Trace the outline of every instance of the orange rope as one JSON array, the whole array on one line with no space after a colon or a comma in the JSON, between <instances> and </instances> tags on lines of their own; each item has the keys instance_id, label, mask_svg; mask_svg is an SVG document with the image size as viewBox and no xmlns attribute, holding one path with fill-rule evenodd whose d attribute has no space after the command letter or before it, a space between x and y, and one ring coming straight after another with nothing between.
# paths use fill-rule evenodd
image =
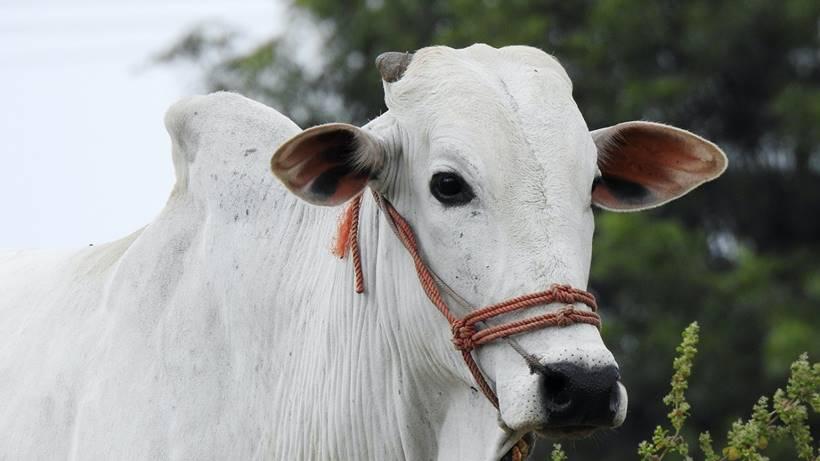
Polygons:
<instances>
[{"instance_id":1,"label":"orange rope","mask_svg":"<svg viewBox=\"0 0 820 461\"><path fill-rule=\"evenodd\" d=\"M331 250L332 254L343 260L346 256L350 246L351 228L354 216L352 212L355 198L345 209L338 221L336 237Z\"/></svg>"},{"instance_id":2,"label":"orange rope","mask_svg":"<svg viewBox=\"0 0 820 461\"><path fill-rule=\"evenodd\" d=\"M364 293L364 284L360 250L358 240L358 232L361 202L362 198L361 194L359 194L351 205L351 211L352 219L350 228L349 245L351 249L352 260L354 268L355 280L355 291L358 293Z\"/></svg>"},{"instance_id":3,"label":"orange rope","mask_svg":"<svg viewBox=\"0 0 820 461\"><path fill-rule=\"evenodd\" d=\"M512 461L522 461L526 459L529 454L530 448L527 442L522 438L513 447L511 451L512 453Z\"/></svg>"},{"instance_id":4,"label":"orange rope","mask_svg":"<svg viewBox=\"0 0 820 461\"><path fill-rule=\"evenodd\" d=\"M475 348L493 341L526 332L552 326L562 327L578 323L590 324L600 328L601 323L595 298L591 293L565 285L554 284L548 290L520 296L473 311L462 318L458 318L452 313L444 300L434 276L421 257L415 237L410 225L384 197L374 191L373 195L377 205L384 211L397 236L412 257L421 286L430 300L450 324L455 348L460 351L464 361L481 390L494 407L499 408L498 398L471 354ZM350 249L353 261L356 293L364 292L364 282L358 236L358 227L362 195L358 194L345 212L342 224L349 223L349 231L344 231L347 245L342 251L343 256ZM553 303L560 303L565 305L557 311L478 330L476 324L507 313ZM520 454L530 450L523 438L514 448ZM577 303L586 304L592 311L579 310L573 306ZM340 228L339 237L344 233Z\"/></svg>"}]
</instances>

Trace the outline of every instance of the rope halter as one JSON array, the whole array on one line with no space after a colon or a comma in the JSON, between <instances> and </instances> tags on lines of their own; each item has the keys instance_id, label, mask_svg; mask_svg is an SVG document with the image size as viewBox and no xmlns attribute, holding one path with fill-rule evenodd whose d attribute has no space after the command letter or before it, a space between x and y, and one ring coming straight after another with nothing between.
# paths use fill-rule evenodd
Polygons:
<instances>
[{"instance_id":1,"label":"rope halter","mask_svg":"<svg viewBox=\"0 0 820 461\"><path fill-rule=\"evenodd\" d=\"M383 212L395 233L413 260L421 286L429 299L447 320L451 328L453 345L461 354L464 361L482 392L495 408L499 408L498 398L473 356L472 351L487 343L529 331L553 326L562 327L579 323L591 324L600 329L601 323L595 298L591 293L566 285L554 284L547 290L512 298L508 300L475 310L460 318L454 315L442 296L441 287L447 287L425 263L421 255L413 232L409 224L385 197L373 190L373 196L377 205ZM349 247L354 267L356 293L364 293L364 282L358 235L362 193L354 197L346 210L343 222L348 224L343 227L348 233L339 256L343 257ZM553 304L558 303L565 305L556 311L506 323L479 329L478 324L501 315L538 306ZM592 311L580 310L573 306L578 303L588 306Z\"/></svg>"}]
</instances>

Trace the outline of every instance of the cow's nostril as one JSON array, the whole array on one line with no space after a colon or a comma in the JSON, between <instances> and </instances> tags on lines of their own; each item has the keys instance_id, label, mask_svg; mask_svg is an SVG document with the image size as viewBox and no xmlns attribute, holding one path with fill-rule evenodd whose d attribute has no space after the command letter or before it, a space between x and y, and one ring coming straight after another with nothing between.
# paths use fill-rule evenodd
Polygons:
<instances>
[{"instance_id":1,"label":"cow's nostril","mask_svg":"<svg viewBox=\"0 0 820 461\"><path fill-rule=\"evenodd\" d=\"M616 384L612 386L612 389L610 393L609 405L609 409L613 415L617 413L620 405L620 391L619 387L616 381Z\"/></svg>"},{"instance_id":2,"label":"cow's nostril","mask_svg":"<svg viewBox=\"0 0 820 461\"><path fill-rule=\"evenodd\" d=\"M619 375L617 367L611 366L590 369L573 364L564 362L540 367L537 371L542 377L541 384L543 403L549 414L548 424L555 427L580 425L587 426L611 426L620 406Z\"/></svg>"},{"instance_id":3,"label":"cow's nostril","mask_svg":"<svg viewBox=\"0 0 820 461\"><path fill-rule=\"evenodd\" d=\"M564 410L571 404L571 397L567 388L568 381L567 376L559 372L554 371L547 367L545 367L539 371L543 377L542 383L545 399L545 405L550 412L559 412Z\"/></svg>"},{"instance_id":4,"label":"cow's nostril","mask_svg":"<svg viewBox=\"0 0 820 461\"><path fill-rule=\"evenodd\" d=\"M560 392L553 397L552 400L553 403L560 406L565 406L571 403L571 398L568 394L567 392Z\"/></svg>"},{"instance_id":5,"label":"cow's nostril","mask_svg":"<svg viewBox=\"0 0 820 461\"><path fill-rule=\"evenodd\" d=\"M565 389L567 378L562 374L554 372L548 368L544 368L541 372L543 377L543 384L545 391L551 394L557 394Z\"/></svg>"}]
</instances>

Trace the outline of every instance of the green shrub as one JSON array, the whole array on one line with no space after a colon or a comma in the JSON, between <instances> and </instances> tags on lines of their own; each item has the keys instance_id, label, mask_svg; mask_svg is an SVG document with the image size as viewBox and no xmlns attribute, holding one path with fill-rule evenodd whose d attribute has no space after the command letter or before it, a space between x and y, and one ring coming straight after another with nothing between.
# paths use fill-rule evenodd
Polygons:
<instances>
[{"instance_id":1,"label":"green shrub","mask_svg":"<svg viewBox=\"0 0 820 461\"><path fill-rule=\"evenodd\" d=\"M747 421L739 420L733 424L726 437L726 446L716 452L709 432L700 433L699 447L705 461L732 461L739 460L766 461L770 459L761 454L769 445L770 441L791 440L798 458L807 461L820 461L820 449L815 448L808 421L810 407L813 413L820 413L820 363L809 364L808 355L804 353L791 366L791 371L785 391L777 389L772 398L761 397L753 408L751 417ZM682 432L686 420L692 409L686 400L685 395L692 369L693 360L697 352L699 326L696 322L689 325L682 334L682 342L677 348L678 355L673 362L674 373L671 382L671 390L662 400L670 409L668 416L671 428L657 426L650 441L642 441L637 449L642 461L660 461L670 454L677 453L684 460L693 460L688 443ZM563 461L567 459L560 444L555 444L551 457L551 461Z\"/></svg>"}]
</instances>

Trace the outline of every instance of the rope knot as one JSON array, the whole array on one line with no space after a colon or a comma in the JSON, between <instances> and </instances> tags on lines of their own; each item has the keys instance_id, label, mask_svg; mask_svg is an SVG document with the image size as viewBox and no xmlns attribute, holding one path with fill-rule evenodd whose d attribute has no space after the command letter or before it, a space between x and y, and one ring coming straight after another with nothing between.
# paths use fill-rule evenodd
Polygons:
<instances>
[{"instance_id":1,"label":"rope knot","mask_svg":"<svg viewBox=\"0 0 820 461\"><path fill-rule=\"evenodd\" d=\"M555 312L554 323L555 321L555 326L561 327L565 327L579 322L576 316L577 312L574 307L568 305L561 308Z\"/></svg>"},{"instance_id":2,"label":"rope knot","mask_svg":"<svg viewBox=\"0 0 820 461\"><path fill-rule=\"evenodd\" d=\"M477 332L473 324L468 324L462 319L457 319L452 325L453 343L458 350L468 352L474 349L476 345L472 338Z\"/></svg>"},{"instance_id":3,"label":"rope knot","mask_svg":"<svg viewBox=\"0 0 820 461\"><path fill-rule=\"evenodd\" d=\"M554 298L555 302L566 304L570 305L576 303L576 297L575 290L571 287L567 285L553 284L551 288Z\"/></svg>"}]
</instances>

